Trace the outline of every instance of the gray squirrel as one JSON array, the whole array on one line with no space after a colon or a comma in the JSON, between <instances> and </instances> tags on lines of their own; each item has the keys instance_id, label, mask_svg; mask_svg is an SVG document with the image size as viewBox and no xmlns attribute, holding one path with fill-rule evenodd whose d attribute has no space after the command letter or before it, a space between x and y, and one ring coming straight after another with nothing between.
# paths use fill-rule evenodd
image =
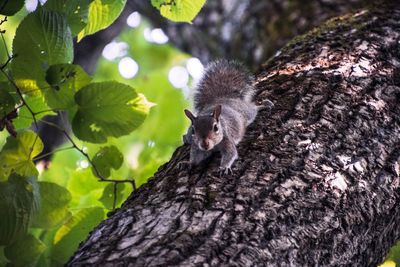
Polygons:
<instances>
[{"instance_id":1,"label":"gray squirrel","mask_svg":"<svg viewBox=\"0 0 400 267\"><path fill-rule=\"evenodd\" d=\"M220 169L225 174L232 173L231 166L238 156L236 146L242 139L245 133L246 127L253 122L257 114L258 108L253 101L253 97L255 92L253 75L249 72L239 63L235 61L222 60L218 60L209 64L206 68L203 77L199 82L194 95L194 101L195 115L188 110L184 110L186 116L190 119L192 123L183 139L185 144L191 144L190 159L191 166L197 165L212 154L215 150L221 153Z\"/></svg>"}]
</instances>

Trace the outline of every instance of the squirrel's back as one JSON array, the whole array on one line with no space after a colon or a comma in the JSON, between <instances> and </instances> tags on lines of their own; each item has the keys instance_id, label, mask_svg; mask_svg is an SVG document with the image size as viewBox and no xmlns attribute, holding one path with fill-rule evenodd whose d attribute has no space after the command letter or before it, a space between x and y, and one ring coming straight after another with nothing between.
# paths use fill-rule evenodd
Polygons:
<instances>
[{"instance_id":1,"label":"squirrel's back","mask_svg":"<svg viewBox=\"0 0 400 267\"><path fill-rule=\"evenodd\" d=\"M203 76L198 85L194 95L194 101L195 109L198 111L214 103L220 99L239 99L247 102L251 102L255 91L253 86L254 78L252 74L241 64L237 62L222 59L209 64L206 68Z\"/></svg>"}]
</instances>

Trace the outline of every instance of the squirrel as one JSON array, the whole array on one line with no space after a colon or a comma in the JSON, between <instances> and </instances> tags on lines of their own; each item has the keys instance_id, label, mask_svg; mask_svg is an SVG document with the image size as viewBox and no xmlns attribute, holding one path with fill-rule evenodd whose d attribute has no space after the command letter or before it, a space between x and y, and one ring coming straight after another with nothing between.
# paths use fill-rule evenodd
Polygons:
<instances>
[{"instance_id":1,"label":"squirrel","mask_svg":"<svg viewBox=\"0 0 400 267\"><path fill-rule=\"evenodd\" d=\"M235 61L222 60L218 60L209 64L205 69L204 75L200 80L194 94L194 101L195 115L185 108L184 112L191 121L191 125L183 139L185 144L191 144L190 155L190 166L197 165L207 158L215 151L219 151L221 154L220 171L224 174L232 173L231 166L238 156L236 146L242 139L245 133L246 127L254 121L258 111L258 106L253 102L253 98L255 91L253 84L255 80L253 75L241 64Z\"/></svg>"}]
</instances>

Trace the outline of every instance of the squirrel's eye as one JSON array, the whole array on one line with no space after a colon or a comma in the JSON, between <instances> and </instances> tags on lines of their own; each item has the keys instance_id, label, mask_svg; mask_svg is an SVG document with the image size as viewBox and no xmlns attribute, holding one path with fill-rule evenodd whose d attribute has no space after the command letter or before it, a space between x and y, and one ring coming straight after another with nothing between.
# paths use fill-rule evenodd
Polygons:
<instances>
[{"instance_id":1,"label":"squirrel's eye","mask_svg":"<svg viewBox=\"0 0 400 267\"><path fill-rule=\"evenodd\" d=\"M215 123L213 128L215 132L218 132L218 128L217 123L216 125Z\"/></svg>"}]
</instances>

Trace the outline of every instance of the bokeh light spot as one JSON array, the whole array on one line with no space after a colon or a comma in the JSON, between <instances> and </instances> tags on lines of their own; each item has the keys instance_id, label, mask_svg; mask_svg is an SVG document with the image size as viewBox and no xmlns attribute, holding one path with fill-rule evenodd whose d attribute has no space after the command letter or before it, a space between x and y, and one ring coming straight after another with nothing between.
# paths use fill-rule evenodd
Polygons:
<instances>
[{"instance_id":1,"label":"bokeh light spot","mask_svg":"<svg viewBox=\"0 0 400 267\"><path fill-rule=\"evenodd\" d=\"M112 41L111 43L107 44L104 48L102 53L103 57L107 59L108 60L112 60L125 56L129 47L129 45L128 44L124 42L120 42Z\"/></svg>"},{"instance_id":2,"label":"bokeh light spot","mask_svg":"<svg viewBox=\"0 0 400 267\"><path fill-rule=\"evenodd\" d=\"M140 25L141 21L141 16L138 12L134 11L136 12L131 13L128 17L126 22L129 27L134 28L138 27Z\"/></svg>"},{"instance_id":3,"label":"bokeh light spot","mask_svg":"<svg viewBox=\"0 0 400 267\"><path fill-rule=\"evenodd\" d=\"M179 88L183 88L187 86L189 79L189 74L186 68L185 68L181 66L176 66L172 68L171 69L169 72L168 78L170 82L174 87Z\"/></svg>"},{"instance_id":4,"label":"bokeh light spot","mask_svg":"<svg viewBox=\"0 0 400 267\"><path fill-rule=\"evenodd\" d=\"M186 66L187 69L190 75L195 79L200 79L203 74L204 68L203 64L201 62L198 58L193 58L195 57L188 59Z\"/></svg>"},{"instance_id":5,"label":"bokeh light spot","mask_svg":"<svg viewBox=\"0 0 400 267\"><path fill-rule=\"evenodd\" d=\"M126 79L130 79L134 77L137 73L139 69L139 67L135 60L129 57L126 57L121 59L118 66L121 76L125 78Z\"/></svg>"}]
</instances>

